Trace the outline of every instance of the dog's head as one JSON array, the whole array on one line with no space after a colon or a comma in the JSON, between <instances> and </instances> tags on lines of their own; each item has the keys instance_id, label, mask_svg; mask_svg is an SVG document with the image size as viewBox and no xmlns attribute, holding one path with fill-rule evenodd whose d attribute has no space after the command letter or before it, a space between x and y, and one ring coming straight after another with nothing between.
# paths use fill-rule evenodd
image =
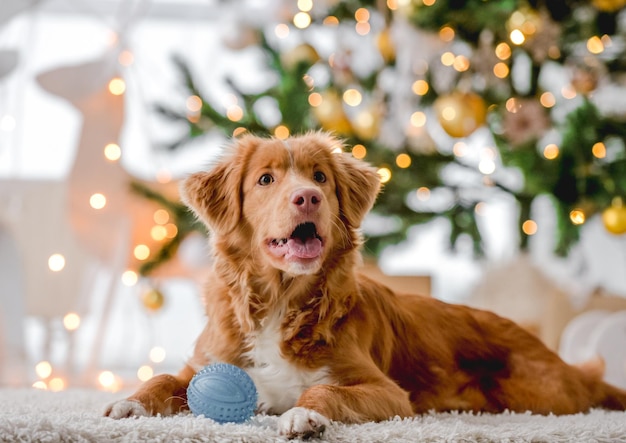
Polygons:
<instances>
[{"instance_id":1,"label":"dog's head","mask_svg":"<svg viewBox=\"0 0 626 443\"><path fill-rule=\"evenodd\" d=\"M236 140L219 162L210 171L192 174L182 185L182 198L208 226L218 241L224 240L233 246L246 247L255 259L265 260L272 267L294 275L316 273L328 256L340 250L354 249L359 238L357 231L366 213L370 210L380 189L380 180L374 168L342 151L340 141L324 133L313 133L285 140L261 138L249 135Z\"/></svg>"}]
</instances>

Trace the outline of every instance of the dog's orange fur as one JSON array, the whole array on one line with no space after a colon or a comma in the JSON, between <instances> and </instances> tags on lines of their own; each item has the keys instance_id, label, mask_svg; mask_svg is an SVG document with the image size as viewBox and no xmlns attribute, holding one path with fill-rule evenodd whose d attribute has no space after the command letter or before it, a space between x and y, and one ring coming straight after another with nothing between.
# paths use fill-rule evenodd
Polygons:
<instances>
[{"instance_id":1,"label":"dog's orange fur","mask_svg":"<svg viewBox=\"0 0 626 443\"><path fill-rule=\"evenodd\" d=\"M445 303L431 298L398 294L357 272L361 239L358 228L379 192L379 178L373 168L347 154L334 152L341 144L327 134L313 133L283 141L246 136L234 142L232 149L211 171L194 174L183 185L184 200L211 229L215 271L206 288L207 325L199 338L191 361L177 376L159 375L144 384L129 400L140 403L150 415L170 413L186 408L186 388L195 371L214 361L230 362L245 369L254 365L249 351L266 318L280 316L280 351L283 358L303 374L325 368L328 383L306 386L293 406L310 409L332 420L355 423L410 416L432 410L504 411L530 411L542 414L570 414L596 407L625 410L626 393L601 381L597 368L570 367L534 337L510 321L489 312ZM289 260L268 251L268 239L288 237L299 223L313 221L323 244L319 257ZM294 210L293 192L309 188L316 196L312 211ZM282 431L290 436L307 435L307 430L288 423ZM111 407L106 414L118 417L135 414L131 411L112 413ZM270 173L272 180L259 178Z\"/></svg>"}]
</instances>

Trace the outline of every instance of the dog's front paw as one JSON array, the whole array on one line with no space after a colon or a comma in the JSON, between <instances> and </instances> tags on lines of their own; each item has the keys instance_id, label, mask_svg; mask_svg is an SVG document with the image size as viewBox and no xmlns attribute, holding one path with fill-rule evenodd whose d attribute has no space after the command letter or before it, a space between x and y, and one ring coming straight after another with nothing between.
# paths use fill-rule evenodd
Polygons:
<instances>
[{"instance_id":1,"label":"dog's front paw","mask_svg":"<svg viewBox=\"0 0 626 443\"><path fill-rule=\"evenodd\" d=\"M298 438L307 439L320 437L325 430L330 425L330 421L324 416L313 410L301 407L294 407L281 415L278 422L278 429L280 434L290 438Z\"/></svg>"},{"instance_id":2,"label":"dog's front paw","mask_svg":"<svg viewBox=\"0 0 626 443\"><path fill-rule=\"evenodd\" d=\"M150 415L143 405L140 402L131 400L120 400L109 405L106 409L104 415L111 418L118 419L125 418L146 416L150 416Z\"/></svg>"}]
</instances>

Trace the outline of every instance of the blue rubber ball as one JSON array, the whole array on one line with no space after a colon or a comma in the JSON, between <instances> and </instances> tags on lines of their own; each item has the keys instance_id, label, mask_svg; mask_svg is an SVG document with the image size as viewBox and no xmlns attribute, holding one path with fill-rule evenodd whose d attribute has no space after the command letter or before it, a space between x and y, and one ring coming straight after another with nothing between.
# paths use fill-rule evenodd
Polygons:
<instances>
[{"instance_id":1,"label":"blue rubber ball","mask_svg":"<svg viewBox=\"0 0 626 443\"><path fill-rule=\"evenodd\" d=\"M187 389L188 406L194 415L210 418L219 423L225 423L229 422L242 423L253 416L257 407L258 394L253 381L246 372L236 366L224 363L215 363L207 366L194 375Z\"/></svg>"}]
</instances>

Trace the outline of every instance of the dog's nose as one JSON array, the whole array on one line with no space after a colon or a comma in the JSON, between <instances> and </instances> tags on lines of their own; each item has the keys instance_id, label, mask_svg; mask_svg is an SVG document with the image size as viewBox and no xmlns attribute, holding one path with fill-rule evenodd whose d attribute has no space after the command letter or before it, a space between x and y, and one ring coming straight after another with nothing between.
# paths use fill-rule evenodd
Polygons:
<instances>
[{"instance_id":1,"label":"dog's nose","mask_svg":"<svg viewBox=\"0 0 626 443\"><path fill-rule=\"evenodd\" d=\"M295 191L291 196L291 201L297 208L301 212L307 214L316 211L319 207L322 200L322 196L320 192L314 189L306 188Z\"/></svg>"}]
</instances>

